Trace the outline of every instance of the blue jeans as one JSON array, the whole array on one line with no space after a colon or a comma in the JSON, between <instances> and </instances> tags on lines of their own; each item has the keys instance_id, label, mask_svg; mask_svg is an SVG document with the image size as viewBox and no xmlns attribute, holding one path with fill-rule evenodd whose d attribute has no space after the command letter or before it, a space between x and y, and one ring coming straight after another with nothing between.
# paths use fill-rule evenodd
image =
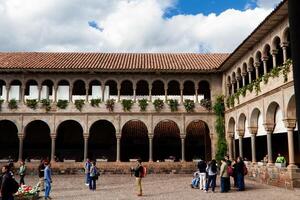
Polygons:
<instances>
[{"instance_id":1,"label":"blue jeans","mask_svg":"<svg viewBox=\"0 0 300 200\"><path fill-rule=\"evenodd\" d=\"M244 179L244 175L240 173L238 174L237 175L237 186L239 191L243 191L245 188Z\"/></svg>"},{"instance_id":2,"label":"blue jeans","mask_svg":"<svg viewBox=\"0 0 300 200\"><path fill-rule=\"evenodd\" d=\"M86 173L86 184L89 184L90 182L90 173Z\"/></svg>"},{"instance_id":3,"label":"blue jeans","mask_svg":"<svg viewBox=\"0 0 300 200\"><path fill-rule=\"evenodd\" d=\"M199 187L199 180L200 182L199 178L193 178L192 182L192 186L195 187Z\"/></svg>"},{"instance_id":4,"label":"blue jeans","mask_svg":"<svg viewBox=\"0 0 300 200\"><path fill-rule=\"evenodd\" d=\"M45 198L48 198L51 190L51 182L49 180L45 180Z\"/></svg>"},{"instance_id":5,"label":"blue jeans","mask_svg":"<svg viewBox=\"0 0 300 200\"><path fill-rule=\"evenodd\" d=\"M228 178L222 177L221 178L220 184L221 190L221 192L228 192L229 190L228 181L229 183L229 184L231 183L227 180L229 180L229 176Z\"/></svg>"},{"instance_id":6,"label":"blue jeans","mask_svg":"<svg viewBox=\"0 0 300 200\"><path fill-rule=\"evenodd\" d=\"M209 187L210 185L211 187L213 192L215 190L216 182L216 175L210 176L209 174L208 179L208 181L207 181L205 190L208 191Z\"/></svg>"},{"instance_id":7,"label":"blue jeans","mask_svg":"<svg viewBox=\"0 0 300 200\"><path fill-rule=\"evenodd\" d=\"M95 177L90 177L89 188L91 190L96 190L96 181Z\"/></svg>"}]
</instances>

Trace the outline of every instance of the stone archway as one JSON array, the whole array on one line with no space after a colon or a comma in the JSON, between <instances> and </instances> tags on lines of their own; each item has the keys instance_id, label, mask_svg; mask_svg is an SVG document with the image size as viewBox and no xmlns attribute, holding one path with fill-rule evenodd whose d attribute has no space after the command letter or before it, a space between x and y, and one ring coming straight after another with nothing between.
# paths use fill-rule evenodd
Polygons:
<instances>
[{"instance_id":1,"label":"stone archway","mask_svg":"<svg viewBox=\"0 0 300 200\"><path fill-rule=\"evenodd\" d=\"M104 158L109 160L107 161L116 161L116 131L114 125L110 122L106 120L99 120L95 122L91 125L88 142L88 156L89 158L94 160L95 159Z\"/></svg>"},{"instance_id":2,"label":"stone archway","mask_svg":"<svg viewBox=\"0 0 300 200\"><path fill-rule=\"evenodd\" d=\"M48 124L43 121L39 120L36 120L31 122L25 127L23 147L23 159L46 159L50 160L51 152L51 144L50 129L48 125Z\"/></svg>"},{"instance_id":3,"label":"stone archway","mask_svg":"<svg viewBox=\"0 0 300 200\"><path fill-rule=\"evenodd\" d=\"M18 136L18 129L16 125L11 121L7 120L1 120L0 123L0 131L1 129L0 138L0 159L8 159L10 158L14 160L15 162L18 158L19 141Z\"/></svg>"},{"instance_id":4,"label":"stone archway","mask_svg":"<svg viewBox=\"0 0 300 200\"><path fill-rule=\"evenodd\" d=\"M132 120L130 121L126 122L122 129L121 142L120 140L121 146L121 161L129 161L129 159L134 159L139 158L143 160L141 161L148 161L149 159L149 146L148 131L146 126L142 121L138 120Z\"/></svg>"},{"instance_id":5,"label":"stone archway","mask_svg":"<svg viewBox=\"0 0 300 200\"><path fill-rule=\"evenodd\" d=\"M59 125L57 129L56 148L56 155L59 160L62 161L65 159L69 159L78 161L82 161L83 159L84 150L84 146L83 129L79 122L72 120L68 120L64 121Z\"/></svg>"},{"instance_id":6,"label":"stone archway","mask_svg":"<svg viewBox=\"0 0 300 200\"><path fill-rule=\"evenodd\" d=\"M185 157L186 161L193 161L191 160L196 159L200 158L203 159L207 161L211 160L211 140L209 134L209 129L206 123L200 120L196 121L194 121L189 124L186 129L185 148Z\"/></svg>"},{"instance_id":7,"label":"stone archway","mask_svg":"<svg viewBox=\"0 0 300 200\"><path fill-rule=\"evenodd\" d=\"M166 120L159 122L156 126L154 130L153 145L153 159L154 161L168 159L170 156L175 157L175 160L179 160L181 157L181 147L180 130L178 126L174 121L169 120Z\"/></svg>"}]
</instances>

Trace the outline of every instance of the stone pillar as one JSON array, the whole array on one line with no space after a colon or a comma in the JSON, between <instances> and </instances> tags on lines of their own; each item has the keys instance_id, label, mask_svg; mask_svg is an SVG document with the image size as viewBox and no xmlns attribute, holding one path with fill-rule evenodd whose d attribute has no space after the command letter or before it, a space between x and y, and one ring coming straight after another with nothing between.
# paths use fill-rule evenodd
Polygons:
<instances>
[{"instance_id":1,"label":"stone pillar","mask_svg":"<svg viewBox=\"0 0 300 200\"><path fill-rule=\"evenodd\" d=\"M72 92L73 86L70 85L69 88L69 102L72 102Z\"/></svg>"},{"instance_id":2,"label":"stone pillar","mask_svg":"<svg viewBox=\"0 0 300 200\"><path fill-rule=\"evenodd\" d=\"M230 96L230 91L231 93L230 89L231 83L227 83L227 95Z\"/></svg>"},{"instance_id":3,"label":"stone pillar","mask_svg":"<svg viewBox=\"0 0 300 200\"><path fill-rule=\"evenodd\" d=\"M251 147L252 159L252 163L256 163L256 136L258 128L256 127L249 127L249 131L251 134Z\"/></svg>"},{"instance_id":4,"label":"stone pillar","mask_svg":"<svg viewBox=\"0 0 300 200\"><path fill-rule=\"evenodd\" d=\"M256 78L254 79L258 79L259 77L259 71L260 63L258 62L257 61L254 65L256 74Z\"/></svg>"},{"instance_id":5,"label":"stone pillar","mask_svg":"<svg viewBox=\"0 0 300 200\"><path fill-rule=\"evenodd\" d=\"M281 46L283 50L283 56L284 64L286 62L287 58L287 48L289 44L288 42L283 42L282 41Z\"/></svg>"},{"instance_id":6,"label":"stone pillar","mask_svg":"<svg viewBox=\"0 0 300 200\"><path fill-rule=\"evenodd\" d=\"M102 90L101 93L102 91L101 98L102 102L104 102L105 86L104 84L103 86L101 85Z\"/></svg>"},{"instance_id":7,"label":"stone pillar","mask_svg":"<svg viewBox=\"0 0 300 200\"><path fill-rule=\"evenodd\" d=\"M150 133L148 133L149 137L149 162L153 162L153 135Z\"/></svg>"},{"instance_id":8,"label":"stone pillar","mask_svg":"<svg viewBox=\"0 0 300 200\"><path fill-rule=\"evenodd\" d=\"M252 81L252 75L251 74L253 70L253 68L249 68L248 70L249 82L250 84Z\"/></svg>"},{"instance_id":9,"label":"stone pillar","mask_svg":"<svg viewBox=\"0 0 300 200\"><path fill-rule=\"evenodd\" d=\"M164 87L165 93L165 102L169 101L168 100L167 93L168 87L166 86Z\"/></svg>"},{"instance_id":10,"label":"stone pillar","mask_svg":"<svg viewBox=\"0 0 300 200\"><path fill-rule=\"evenodd\" d=\"M182 105L184 101L183 98L183 86L180 86L180 102Z\"/></svg>"},{"instance_id":11,"label":"stone pillar","mask_svg":"<svg viewBox=\"0 0 300 200\"><path fill-rule=\"evenodd\" d=\"M19 141L19 150L18 159L19 161L23 160L22 156L23 158L23 146L24 134L23 133L19 133L18 135Z\"/></svg>"},{"instance_id":12,"label":"stone pillar","mask_svg":"<svg viewBox=\"0 0 300 200\"><path fill-rule=\"evenodd\" d=\"M227 134L228 144L228 149L229 159L232 160L233 160L233 133L232 132L228 132Z\"/></svg>"},{"instance_id":13,"label":"stone pillar","mask_svg":"<svg viewBox=\"0 0 300 200\"><path fill-rule=\"evenodd\" d=\"M232 86L232 96L235 92L234 91L235 80L232 80L231 84Z\"/></svg>"},{"instance_id":14,"label":"stone pillar","mask_svg":"<svg viewBox=\"0 0 300 200\"><path fill-rule=\"evenodd\" d=\"M120 143L121 135L117 134L116 133L117 145L117 152L115 153L117 153L116 157L116 161L119 162L120 162Z\"/></svg>"},{"instance_id":15,"label":"stone pillar","mask_svg":"<svg viewBox=\"0 0 300 200\"><path fill-rule=\"evenodd\" d=\"M84 136L84 162L87 158L88 154L88 140L89 136L88 133L85 133Z\"/></svg>"},{"instance_id":16,"label":"stone pillar","mask_svg":"<svg viewBox=\"0 0 300 200\"><path fill-rule=\"evenodd\" d=\"M246 79L245 78L247 74L245 71L243 74L242 72L242 83L243 83L242 87L246 86Z\"/></svg>"},{"instance_id":17,"label":"stone pillar","mask_svg":"<svg viewBox=\"0 0 300 200\"><path fill-rule=\"evenodd\" d=\"M25 91L26 87L22 85L21 87L20 96L20 101L21 103L25 103Z\"/></svg>"},{"instance_id":18,"label":"stone pillar","mask_svg":"<svg viewBox=\"0 0 300 200\"><path fill-rule=\"evenodd\" d=\"M57 94L58 86L56 85L52 86L54 87L54 95L53 100L55 104L57 101Z\"/></svg>"},{"instance_id":19,"label":"stone pillar","mask_svg":"<svg viewBox=\"0 0 300 200\"><path fill-rule=\"evenodd\" d=\"M6 102L9 102L9 97L10 85L6 85Z\"/></svg>"},{"instance_id":20,"label":"stone pillar","mask_svg":"<svg viewBox=\"0 0 300 200\"><path fill-rule=\"evenodd\" d=\"M134 87L133 90L133 101L136 102L136 87Z\"/></svg>"},{"instance_id":21,"label":"stone pillar","mask_svg":"<svg viewBox=\"0 0 300 200\"><path fill-rule=\"evenodd\" d=\"M244 130L237 130L239 137L239 156L243 158L243 144Z\"/></svg>"},{"instance_id":22,"label":"stone pillar","mask_svg":"<svg viewBox=\"0 0 300 200\"><path fill-rule=\"evenodd\" d=\"M38 101L42 100L41 99L41 95L42 87L40 84L38 87Z\"/></svg>"},{"instance_id":23,"label":"stone pillar","mask_svg":"<svg viewBox=\"0 0 300 200\"><path fill-rule=\"evenodd\" d=\"M297 166L295 164L295 159L294 144L293 133L294 135L294 130L296 126L296 120L294 119L285 119L284 122L287 129L288 145L289 159L289 163L288 168L297 168Z\"/></svg>"},{"instance_id":24,"label":"stone pillar","mask_svg":"<svg viewBox=\"0 0 300 200\"><path fill-rule=\"evenodd\" d=\"M195 89L195 103L199 103L198 94L198 86L196 86Z\"/></svg>"},{"instance_id":25,"label":"stone pillar","mask_svg":"<svg viewBox=\"0 0 300 200\"><path fill-rule=\"evenodd\" d=\"M262 58L263 62L264 74L267 74L267 65L268 57L267 56Z\"/></svg>"},{"instance_id":26,"label":"stone pillar","mask_svg":"<svg viewBox=\"0 0 300 200\"><path fill-rule=\"evenodd\" d=\"M120 90L121 88L119 84L117 86L117 91L118 89L117 94L117 102L120 102Z\"/></svg>"},{"instance_id":27,"label":"stone pillar","mask_svg":"<svg viewBox=\"0 0 300 200\"><path fill-rule=\"evenodd\" d=\"M51 162L55 162L55 149L56 137L56 133L52 133L51 136Z\"/></svg>"},{"instance_id":28,"label":"stone pillar","mask_svg":"<svg viewBox=\"0 0 300 200\"><path fill-rule=\"evenodd\" d=\"M276 49L271 51L273 63L273 67L274 69L277 65L276 60L276 55L278 54L278 50Z\"/></svg>"},{"instance_id":29,"label":"stone pillar","mask_svg":"<svg viewBox=\"0 0 300 200\"><path fill-rule=\"evenodd\" d=\"M88 99L89 95L89 87L88 86L85 88L86 92L85 97L86 95L85 99L85 102L88 103L89 101L89 97Z\"/></svg>"},{"instance_id":30,"label":"stone pillar","mask_svg":"<svg viewBox=\"0 0 300 200\"><path fill-rule=\"evenodd\" d=\"M240 89L240 85L239 82L241 78L242 77L238 76L236 77L237 89L238 91Z\"/></svg>"},{"instance_id":31,"label":"stone pillar","mask_svg":"<svg viewBox=\"0 0 300 200\"><path fill-rule=\"evenodd\" d=\"M181 135L181 161L184 162L185 162L185 135Z\"/></svg>"},{"instance_id":32,"label":"stone pillar","mask_svg":"<svg viewBox=\"0 0 300 200\"><path fill-rule=\"evenodd\" d=\"M269 165L273 163L273 160L272 155L273 157L272 148L272 135L274 128L274 124L264 124L265 129L267 133L267 142L268 158L268 163Z\"/></svg>"}]
</instances>

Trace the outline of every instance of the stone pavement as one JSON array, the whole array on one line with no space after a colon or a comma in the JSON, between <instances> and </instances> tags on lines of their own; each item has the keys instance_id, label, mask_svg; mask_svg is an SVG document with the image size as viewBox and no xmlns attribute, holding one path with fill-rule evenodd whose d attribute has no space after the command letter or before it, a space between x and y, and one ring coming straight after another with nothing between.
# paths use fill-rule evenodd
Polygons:
<instances>
[{"instance_id":1,"label":"stone pavement","mask_svg":"<svg viewBox=\"0 0 300 200\"><path fill-rule=\"evenodd\" d=\"M246 184L247 189L243 192L238 192L234 189L229 193L220 193L220 188L216 187L216 193L205 193L198 189L191 189L190 184L192 177L188 175L180 175L152 174L143 179L144 193L144 197L135 197L135 178L128 175L109 175L105 174L100 176L98 183L96 192L90 192L83 182L84 179L82 175L59 175L53 176L53 186L51 195L54 200L125 200L138 199L161 200L171 199L169 200L204 199L225 200L230 199L261 200L259 199L268 200L293 200L300 199L300 190L288 190L280 188L258 184L258 183L247 181ZM38 178L33 176L27 176L24 181L31 186L38 182Z\"/></svg>"}]
</instances>

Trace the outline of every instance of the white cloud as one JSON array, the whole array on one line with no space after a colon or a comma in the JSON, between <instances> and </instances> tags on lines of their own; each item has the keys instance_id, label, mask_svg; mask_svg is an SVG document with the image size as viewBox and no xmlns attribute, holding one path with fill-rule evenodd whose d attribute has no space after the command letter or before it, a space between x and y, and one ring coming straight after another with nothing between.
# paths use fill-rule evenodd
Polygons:
<instances>
[{"instance_id":1,"label":"white cloud","mask_svg":"<svg viewBox=\"0 0 300 200\"><path fill-rule=\"evenodd\" d=\"M283 0L257 0L256 2L259 7L264 8L271 9L269 8L274 8L277 4L281 2Z\"/></svg>"},{"instance_id":2,"label":"white cloud","mask_svg":"<svg viewBox=\"0 0 300 200\"><path fill-rule=\"evenodd\" d=\"M176 0L87 0L83 1L79 0L70 0L66 1L56 0L8 0L2 0L0 3L0 25L1 29L0 34L0 51L87 51L110 52L197 52L201 51L210 52L230 52L264 19L271 10L264 7L241 11L230 9L225 11L219 15L212 14L205 16L201 14L195 15L179 15L166 19L163 16L167 9L175 5ZM102 32L88 25L88 21L94 21L101 25Z\"/></svg>"}]
</instances>

